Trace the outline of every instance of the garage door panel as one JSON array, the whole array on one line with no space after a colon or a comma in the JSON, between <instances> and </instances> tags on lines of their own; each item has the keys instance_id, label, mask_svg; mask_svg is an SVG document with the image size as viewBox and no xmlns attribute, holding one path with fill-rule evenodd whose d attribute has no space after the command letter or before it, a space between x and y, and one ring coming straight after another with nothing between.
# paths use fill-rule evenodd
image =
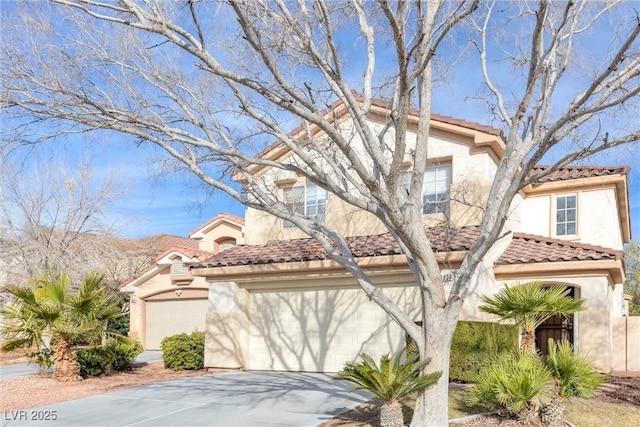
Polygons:
<instances>
[{"instance_id":1,"label":"garage door panel","mask_svg":"<svg viewBox=\"0 0 640 427\"><path fill-rule=\"evenodd\" d=\"M376 358L384 354L396 352L404 345L404 333L388 316L359 289L331 289L333 290L252 292L250 308L249 369L262 370L281 370L323 372L335 372L341 370L346 361L353 360L363 351ZM417 302L415 290L403 287L386 289L386 293L410 308Z\"/></svg>"},{"instance_id":2,"label":"garage door panel","mask_svg":"<svg viewBox=\"0 0 640 427\"><path fill-rule=\"evenodd\" d=\"M159 350L162 339L169 336L181 333L190 333L196 330L201 331L205 330L206 315L208 308L208 299L182 299L178 300L146 301L146 343L145 348L152 350Z\"/></svg>"}]
</instances>

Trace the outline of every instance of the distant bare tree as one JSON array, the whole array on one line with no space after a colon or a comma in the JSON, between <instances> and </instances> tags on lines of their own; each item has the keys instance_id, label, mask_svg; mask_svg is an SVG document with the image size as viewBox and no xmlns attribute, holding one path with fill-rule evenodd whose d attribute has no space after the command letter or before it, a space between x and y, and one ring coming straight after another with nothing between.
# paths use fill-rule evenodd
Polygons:
<instances>
[{"instance_id":1,"label":"distant bare tree","mask_svg":"<svg viewBox=\"0 0 640 427\"><path fill-rule=\"evenodd\" d=\"M23 2L11 7L3 22L3 43L0 50L3 109L11 126L6 130L34 143L53 136L96 129L109 130L128 135L140 143L154 144L211 187L224 191L246 205L287 220L322 244L329 257L349 271L366 294L415 340L422 359L432 357L429 369L444 371L438 385L419 395L412 425L447 425L448 348L473 275L502 234L511 204L520 189L562 166L612 148L640 140L637 118L640 87L639 21L633 2L540 1L516 3L466 1L262 0L195 1L121 0L113 3L96 0L55 0L49 3ZM446 64L456 49L448 49L454 29L457 41L470 40L477 49L487 102L504 132L504 152L482 213L479 237L464 259L452 289L445 288L431 243L422 225L422 185L428 161L434 57ZM262 167L302 175L350 205L376 215L402 248L421 294L422 326L386 296L356 262L343 236L323 223L293 211L282 195L252 173ZM367 119L376 95L386 96L391 113L387 125L377 129ZM254 155L274 139L294 154L283 161ZM338 100L345 108L354 132L344 132L328 107ZM532 173L533 166L555 149L558 160L542 172ZM413 115L410 107L417 107L417 139L409 141L406 132ZM593 29L605 28L596 41L607 48L594 54ZM408 159L413 164L406 183L400 167ZM231 169L244 181L242 185L228 180ZM501 76L491 71L501 64L508 64ZM288 131L301 121L304 127L294 135Z\"/></svg>"},{"instance_id":2,"label":"distant bare tree","mask_svg":"<svg viewBox=\"0 0 640 427\"><path fill-rule=\"evenodd\" d=\"M111 178L101 183L96 182L89 162L83 161L71 167L68 162L52 160L38 160L27 166L18 164L10 155L2 159L3 168L0 174L0 259L4 276L2 284L22 284L46 270L57 269L66 272L78 282L91 271L103 271L113 263L119 266L126 257L127 248L121 240L111 236L115 225L108 216L108 210L124 195L125 187ZM119 275L111 274L108 280L113 281L122 280L136 271L126 271Z\"/></svg>"}]
</instances>

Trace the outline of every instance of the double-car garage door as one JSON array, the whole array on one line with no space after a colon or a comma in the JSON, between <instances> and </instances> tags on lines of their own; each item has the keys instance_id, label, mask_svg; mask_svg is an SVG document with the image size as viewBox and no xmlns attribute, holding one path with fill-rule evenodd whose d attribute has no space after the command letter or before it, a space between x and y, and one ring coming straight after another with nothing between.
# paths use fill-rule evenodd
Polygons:
<instances>
[{"instance_id":1,"label":"double-car garage door","mask_svg":"<svg viewBox=\"0 0 640 427\"><path fill-rule=\"evenodd\" d=\"M205 331L205 321L208 308L208 299L187 299L146 301L146 331L145 348L151 350L159 350L162 339L168 336L180 333L190 333L196 330L201 331Z\"/></svg>"},{"instance_id":2,"label":"double-car garage door","mask_svg":"<svg viewBox=\"0 0 640 427\"><path fill-rule=\"evenodd\" d=\"M394 353L404 345L404 333L377 305L369 300L362 290L354 288L346 289L332 289L320 290L251 291L250 320L247 369L322 372L335 372L342 369L346 361L353 360L363 351L376 358L383 354ZM384 291L409 312L416 311L416 290L409 287L388 287Z\"/></svg>"}]
</instances>

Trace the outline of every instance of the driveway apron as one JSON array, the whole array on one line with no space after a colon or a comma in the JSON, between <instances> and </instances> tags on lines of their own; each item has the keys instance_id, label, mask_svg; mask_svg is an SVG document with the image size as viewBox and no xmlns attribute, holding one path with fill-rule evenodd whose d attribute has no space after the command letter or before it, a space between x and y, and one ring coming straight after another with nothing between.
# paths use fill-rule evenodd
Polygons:
<instances>
[{"instance_id":1,"label":"driveway apron","mask_svg":"<svg viewBox=\"0 0 640 427\"><path fill-rule=\"evenodd\" d=\"M306 373L271 372L234 372L183 378L46 406L22 411L4 413L1 426L245 426L315 426L372 398L366 393L348 393L348 383L333 380L329 374Z\"/></svg>"}]
</instances>

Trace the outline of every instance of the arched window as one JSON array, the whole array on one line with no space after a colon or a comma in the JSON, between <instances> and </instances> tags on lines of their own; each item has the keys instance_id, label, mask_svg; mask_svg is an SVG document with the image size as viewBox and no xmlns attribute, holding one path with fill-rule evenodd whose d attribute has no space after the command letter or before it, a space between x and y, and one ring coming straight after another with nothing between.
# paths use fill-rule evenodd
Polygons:
<instances>
[{"instance_id":1,"label":"arched window","mask_svg":"<svg viewBox=\"0 0 640 427\"><path fill-rule=\"evenodd\" d=\"M222 239L221 239L216 242L217 244L218 251L221 252L232 247L236 246L237 243L235 238L224 238Z\"/></svg>"}]
</instances>

